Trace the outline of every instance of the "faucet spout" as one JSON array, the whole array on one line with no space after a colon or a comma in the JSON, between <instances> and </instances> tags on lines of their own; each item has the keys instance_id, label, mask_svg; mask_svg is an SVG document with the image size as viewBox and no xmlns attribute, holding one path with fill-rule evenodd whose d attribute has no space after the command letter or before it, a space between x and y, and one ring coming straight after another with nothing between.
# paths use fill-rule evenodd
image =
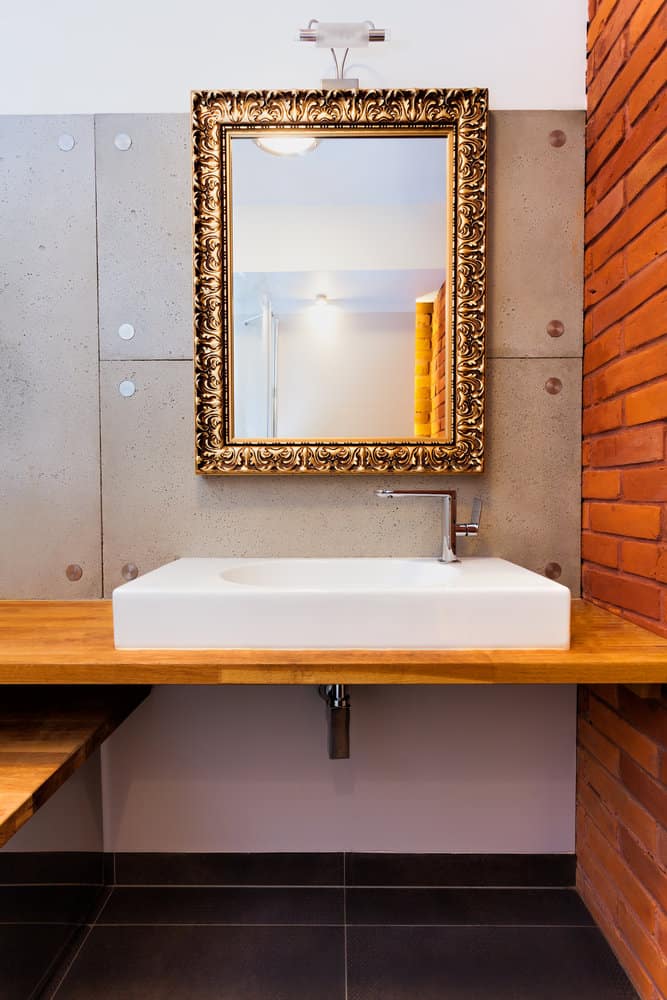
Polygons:
<instances>
[{"instance_id":1,"label":"faucet spout","mask_svg":"<svg viewBox=\"0 0 667 1000\"><path fill-rule=\"evenodd\" d=\"M443 563L451 563L460 561L455 554L452 544L452 527L454 523L454 517L452 511L452 498L450 494L443 495L443 510L442 515L443 521L442 544L442 552L439 561Z\"/></svg>"},{"instance_id":2,"label":"faucet spout","mask_svg":"<svg viewBox=\"0 0 667 1000\"><path fill-rule=\"evenodd\" d=\"M443 563L452 563L461 561L456 556L453 543L455 524L455 501L456 495L455 491L435 490L403 490L381 489L375 491L377 496L387 498L418 497L426 497L437 498L443 501L442 518L442 549L439 561Z\"/></svg>"}]
</instances>

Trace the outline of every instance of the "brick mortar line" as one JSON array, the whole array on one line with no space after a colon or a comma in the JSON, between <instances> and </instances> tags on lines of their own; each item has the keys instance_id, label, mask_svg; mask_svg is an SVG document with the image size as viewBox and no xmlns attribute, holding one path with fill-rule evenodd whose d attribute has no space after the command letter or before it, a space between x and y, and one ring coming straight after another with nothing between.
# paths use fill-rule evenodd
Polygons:
<instances>
[{"instance_id":1,"label":"brick mortar line","mask_svg":"<svg viewBox=\"0 0 667 1000\"><path fill-rule=\"evenodd\" d=\"M660 825L657 819L647 808L643 803L639 801L627 787L623 780L618 775L614 775L588 748L578 743L577 750L588 756L601 767L607 777L626 793L632 804L645 813L647 818L653 822L658 826ZM627 824L614 812L612 813L618 822L626 831L634 836L632 830L628 828ZM599 795L588 781L583 782L599 797ZM577 777L579 777L579 766L577 762ZM653 855L646 848L646 852L653 858ZM645 774L649 773L642 768Z\"/></svg>"},{"instance_id":2,"label":"brick mortar line","mask_svg":"<svg viewBox=\"0 0 667 1000\"><path fill-rule=\"evenodd\" d=\"M584 343L584 357L586 349L590 345L594 343L616 326L620 327L619 333L623 331L623 324L631 317L645 307L647 303L660 296L664 295L667 290L667 282L663 287L659 288L646 299L637 305L628 313L621 317L604 330L598 332ZM653 341L647 341L637 345L624 353L632 354L648 345L653 343ZM667 335L663 333L657 336L654 340L658 340ZM617 360L614 357L611 361Z\"/></svg>"},{"instance_id":3,"label":"brick mortar line","mask_svg":"<svg viewBox=\"0 0 667 1000\"><path fill-rule=\"evenodd\" d=\"M604 140L605 134L615 123L619 115L623 120L623 135L614 145L592 174L586 177L587 183L591 183L597 176L601 170L623 147L632 133L639 128L642 121L645 117L664 96L664 86L658 89L647 101L634 119L629 120L629 113L628 100L639 87L665 52L664 44L646 66L644 70L628 91L624 103L618 105L602 130L593 141L590 146L586 146L587 157ZM591 123L600 104L593 109L592 115L586 108L586 126ZM636 159L627 168L619 178L624 176L637 164ZM606 90L614 83L612 78ZM620 73L627 63L619 68ZM653 143L645 148L650 149ZM654 141L658 141L662 133Z\"/></svg>"},{"instance_id":4,"label":"brick mortar line","mask_svg":"<svg viewBox=\"0 0 667 1000\"><path fill-rule=\"evenodd\" d=\"M588 559L583 561L583 565L587 567L599 568L613 575L622 576L629 576L643 582L646 581L655 583L658 589L667 588L667 583L660 581L653 577L648 577L615 567L611 567L604 563L598 563ZM632 613L646 619L647 622L662 622L662 615L660 619L654 619L645 613L632 611ZM629 611L632 609L624 609Z\"/></svg>"},{"instance_id":5,"label":"brick mortar line","mask_svg":"<svg viewBox=\"0 0 667 1000\"><path fill-rule=\"evenodd\" d=\"M616 11L620 9L619 5L615 4L610 12L609 17L603 21L598 30L594 17L588 24L586 41L587 49L587 64L595 61L595 52L603 40L609 43L607 53L600 64L594 66L591 81L601 72L617 43L625 35L627 26L632 14L628 13L627 18L613 35L610 31L610 21ZM591 42L591 35L595 31L595 37ZM619 68L618 73L625 63L625 59L623 63Z\"/></svg>"},{"instance_id":6,"label":"brick mortar line","mask_svg":"<svg viewBox=\"0 0 667 1000\"><path fill-rule=\"evenodd\" d=\"M627 471L638 472L644 472L653 470L657 471L663 467L667 460L665 458L644 462L640 462L629 465L620 465L601 466L585 465L581 468L583 472L623 472ZM636 502L652 502L663 503L667 501L658 501L644 500ZM619 499L617 498L599 498L602 499ZM584 441L588 440L584 437Z\"/></svg>"},{"instance_id":7,"label":"brick mortar line","mask_svg":"<svg viewBox=\"0 0 667 1000\"><path fill-rule=\"evenodd\" d=\"M610 914L605 905L598 895L591 881L584 874L583 880L588 888L590 900L581 892L581 896L590 911L593 905L598 912L592 914L605 939L635 988L639 996L643 996L639 986L625 966L625 962L615 944L615 939L618 938L637 963L652 987L656 992L655 996L660 996L660 992L653 978L641 959L625 938L622 930L616 922L614 916ZM605 922L611 930L615 931L615 936L605 932L604 927Z\"/></svg>"},{"instance_id":8,"label":"brick mortar line","mask_svg":"<svg viewBox=\"0 0 667 1000\"><path fill-rule=\"evenodd\" d=\"M594 402L584 404L583 409L588 410L617 398L622 398L629 393L646 386L651 382L658 382L662 379L667 378L666 374L635 385L619 391L612 396L605 397ZM583 373L583 379L603 373L605 369L608 369L614 363L633 357L639 350L639 348L633 348L628 351L617 354L597 367ZM653 340L648 342L653 347L657 341L663 340L667 340L667 335L663 334L658 334Z\"/></svg>"},{"instance_id":9,"label":"brick mortar line","mask_svg":"<svg viewBox=\"0 0 667 1000\"><path fill-rule=\"evenodd\" d=\"M599 835L603 837L607 844L637 883L655 905L657 910L662 910L661 904L646 885L633 871L624 855L618 850L617 846L610 842L608 838L600 828L591 815L582 804L582 809L591 825L594 826ZM616 893L623 904L635 917L642 924L641 918L618 882L609 872L605 870L608 881L613 884ZM577 865L577 871L586 874L590 871L585 862L578 860ZM655 937L655 931L645 931L649 937ZM593 873L589 875L589 880L596 878Z\"/></svg>"},{"instance_id":10,"label":"brick mortar line","mask_svg":"<svg viewBox=\"0 0 667 1000\"><path fill-rule=\"evenodd\" d=\"M645 997L649 1000L657 1000L664 997L649 968L645 963L642 957L631 942L627 939L625 931L614 915L609 915L609 911L595 891L590 879L585 876L583 880L587 885L591 899L587 900L582 896L586 905L590 901L602 915L598 924L612 950L640 995ZM607 925L613 935L633 958L646 978L653 992L649 994L642 993L638 985L632 978L613 943L605 932L603 919L606 915ZM659 947L655 936L648 934L647 939L655 948ZM631 918L636 923L638 922L636 916Z\"/></svg>"},{"instance_id":11,"label":"brick mortar line","mask_svg":"<svg viewBox=\"0 0 667 1000\"><path fill-rule=\"evenodd\" d=\"M651 228L664 221L667 210L664 210L657 215L653 217L624 242L615 243L615 249L603 260L584 275L586 284L592 280L614 261L616 257L620 257L625 251L639 241ZM665 250L644 264L630 275L625 274L626 279L641 273L644 269L652 264L654 260L658 260L666 254ZM592 309L616 291L619 286L618 285L604 293L600 299L585 306L585 312ZM627 205L626 203L614 219L613 223L621 221L626 213ZM599 241L597 236L585 249L591 248ZM661 174L656 180L656 185L664 179ZM649 190L649 184L643 190ZM602 232L600 237L606 234Z\"/></svg>"},{"instance_id":12,"label":"brick mortar line","mask_svg":"<svg viewBox=\"0 0 667 1000\"><path fill-rule=\"evenodd\" d=\"M637 272L630 276L623 285L618 286L608 293L605 298L598 302L585 308L584 313L585 319L613 298L620 295L620 293L626 290L628 284L633 283L639 284L636 279L645 274L656 263L661 263L660 258L654 258L654 260ZM603 329L597 331L596 336L603 332L624 319L626 315L638 308L657 294L665 289L664 278L663 282L653 290L643 299L626 312L620 314L609 322ZM660 270L656 267L656 271L660 274Z\"/></svg>"},{"instance_id":13,"label":"brick mortar line","mask_svg":"<svg viewBox=\"0 0 667 1000\"><path fill-rule=\"evenodd\" d=\"M618 708L603 699L595 692L589 690L588 695L597 703L602 705L616 717L627 725L636 733L644 737L657 747L663 750L667 750L667 743L662 743L644 730L638 728L637 725L621 713ZM578 718L586 719L595 729L599 733L616 746L619 750L624 750L623 744L615 742L614 738L608 736L591 720L586 717L590 714L579 711Z\"/></svg>"},{"instance_id":14,"label":"brick mortar line","mask_svg":"<svg viewBox=\"0 0 667 1000\"><path fill-rule=\"evenodd\" d=\"M616 257L621 257L655 225L664 222L667 211L663 211L660 215L653 218L627 242L623 244L597 268L585 275L584 285L595 282L595 276L599 277L604 269L614 262ZM589 302L584 309L584 313L591 311L603 303L621 288L629 280L641 275L653 266L655 262L662 262L667 255L666 250L652 257L630 274L627 270L627 259L623 259L624 269L623 278L618 284L606 291L603 296L594 302ZM659 294L660 289L651 296Z\"/></svg>"},{"instance_id":15,"label":"brick mortar line","mask_svg":"<svg viewBox=\"0 0 667 1000\"><path fill-rule=\"evenodd\" d=\"M584 593L583 598L597 606L616 614L624 620L632 621L641 618L645 624L645 627L654 634L660 635L664 634L655 630L654 626L658 625L663 626L667 624L667 621L658 621L650 619L630 609L618 605L614 605L592 595Z\"/></svg>"},{"instance_id":16,"label":"brick mortar line","mask_svg":"<svg viewBox=\"0 0 667 1000\"><path fill-rule=\"evenodd\" d=\"M632 83L628 85L622 99L616 104L610 104L607 108L604 103L605 99L622 74L632 64L633 58L638 65L636 54L641 45L646 42L658 16L660 16L660 10L656 13L640 36L636 38L631 47L625 30L615 37L610 48L610 52L621 37L625 34L626 42L626 50L617 71L608 82L606 87L602 90L599 100L591 107L587 107L587 115L586 122L587 126L591 123L596 114L601 113L603 117L607 114L611 117L600 133L596 134L593 144L597 142L612 118L620 111L627 111L627 99L652 65L661 50L654 54ZM592 83L604 64L605 59L600 67L595 67L594 76L586 87L587 99L590 92ZM594 52L595 42L587 55L587 63Z\"/></svg>"},{"instance_id":17,"label":"brick mortar line","mask_svg":"<svg viewBox=\"0 0 667 1000\"><path fill-rule=\"evenodd\" d=\"M583 441L594 441L608 438L613 436L620 431L630 431L636 428L644 428L656 425L660 426L665 424L665 418L664 417L636 424L622 424L602 431L590 432L584 435ZM635 387L631 391L635 391L647 387L655 385L660 385L664 382L667 386L667 375L654 379ZM599 403L584 408L584 410L592 410L596 405L600 405L608 400L604 400ZM618 394L613 397L609 397L609 400L622 398L627 394ZM621 468L634 467L634 462L632 466L618 466ZM599 468L595 466L584 466L584 468ZM655 459L656 463L663 460ZM652 464L650 463L636 463L637 464ZM642 502L652 502L650 501L639 501Z\"/></svg>"},{"instance_id":18,"label":"brick mortar line","mask_svg":"<svg viewBox=\"0 0 667 1000\"><path fill-rule=\"evenodd\" d=\"M624 181L636 170L645 154L652 151L653 147L662 142L667 132L667 126L647 147L643 154L624 171L613 185L584 212L584 252L592 249L595 245L620 219L624 211L631 207L643 194L662 179L667 168L663 166L658 169L630 199ZM589 241L586 237L586 224L589 218L615 190L619 185L623 185L623 203L621 208ZM595 267L592 271L585 271L585 278L600 268ZM634 235L629 242L633 241ZM655 220L651 220L650 225Z\"/></svg>"},{"instance_id":19,"label":"brick mortar line","mask_svg":"<svg viewBox=\"0 0 667 1000\"><path fill-rule=\"evenodd\" d=\"M625 611L629 614L635 615L646 623L647 629L652 625L664 626L664 620L661 613L659 617L652 617L651 615L625 605L614 605L609 602L604 602L601 597L596 599L603 604L603 606L615 608L620 611ZM657 585L654 589L659 595L663 588ZM609 576L617 576L623 578L622 574L614 573L610 571ZM603 567L602 572L604 572L609 568ZM598 564L594 564L596 567Z\"/></svg>"}]
</instances>

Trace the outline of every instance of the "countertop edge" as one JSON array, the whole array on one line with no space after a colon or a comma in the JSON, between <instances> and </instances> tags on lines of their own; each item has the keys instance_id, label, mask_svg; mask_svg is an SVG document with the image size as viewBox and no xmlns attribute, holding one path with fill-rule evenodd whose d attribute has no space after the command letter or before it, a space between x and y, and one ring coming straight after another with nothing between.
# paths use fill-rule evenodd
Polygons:
<instances>
[{"instance_id":1,"label":"countertop edge","mask_svg":"<svg viewBox=\"0 0 667 1000\"><path fill-rule=\"evenodd\" d=\"M667 640L585 600L572 601L572 644L570 650L265 650L116 650L113 645L111 601L0 601L0 684L205 684L319 684L335 682L349 684L496 684L633 683L667 684Z\"/></svg>"}]
</instances>

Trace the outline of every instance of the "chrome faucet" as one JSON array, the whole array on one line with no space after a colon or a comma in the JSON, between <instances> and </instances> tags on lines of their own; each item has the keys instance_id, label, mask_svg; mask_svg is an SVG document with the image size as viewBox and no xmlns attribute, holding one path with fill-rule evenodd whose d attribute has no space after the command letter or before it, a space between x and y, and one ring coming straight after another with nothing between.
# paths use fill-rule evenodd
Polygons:
<instances>
[{"instance_id":1,"label":"chrome faucet","mask_svg":"<svg viewBox=\"0 0 667 1000\"><path fill-rule=\"evenodd\" d=\"M404 490L382 489L375 491L377 496L387 498L418 497L428 497L437 498L443 500L442 551L439 561L443 563L451 563L460 561L456 555L453 540L457 536L470 536L478 534L481 517L482 502L480 497L474 498L471 519L468 523L455 523L455 513L456 491L439 490Z\"/></svg>"}]
</instances>

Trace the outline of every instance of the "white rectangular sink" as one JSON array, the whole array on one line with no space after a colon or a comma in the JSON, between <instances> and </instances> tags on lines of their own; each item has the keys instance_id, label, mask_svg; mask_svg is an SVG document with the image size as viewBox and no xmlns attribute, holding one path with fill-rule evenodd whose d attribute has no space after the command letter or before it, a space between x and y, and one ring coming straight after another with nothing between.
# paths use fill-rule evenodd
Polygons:
<instances>
[{"instance_id":1,"label":"white rectangular sink","mask_svg":"<svg viewBox=\"0 0 667 1000\"><path fill-rule=\"evenodd\" d=\"M181 558L117 588L112 596L116 648L229 649L247 648L302 649L410 649L569 648L570 635L570 593L566 587L505 560L479 557L445 565L434 559L373 558L311 559L259 559Z\"/></svg>"}]
</instances>

